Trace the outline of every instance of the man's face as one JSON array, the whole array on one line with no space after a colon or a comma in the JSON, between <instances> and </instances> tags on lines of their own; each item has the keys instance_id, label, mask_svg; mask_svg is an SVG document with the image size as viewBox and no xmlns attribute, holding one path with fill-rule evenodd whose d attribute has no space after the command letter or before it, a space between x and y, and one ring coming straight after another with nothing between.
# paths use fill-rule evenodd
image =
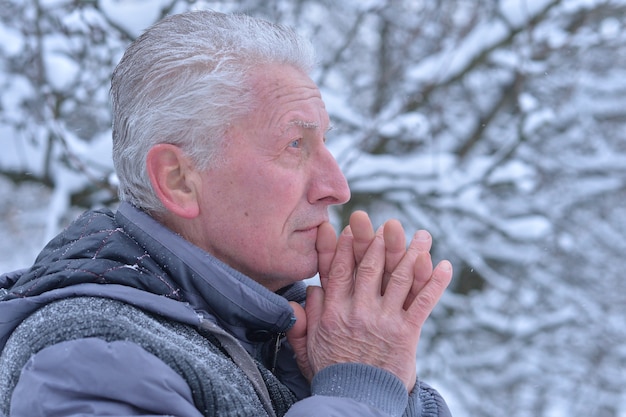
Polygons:
<instances>
[{"instance_id":1,"label":"man's face","mask_svg":"<svg viewBox=\"0 0 626 417\"><path fill-rule=\"evenodd\" d=\"M258 70L251 80L257 96L258 107L252 110L251 114L231 127L228 132L222 162L204 172L200 198L199 229L195 243L231 266L254 279L271 290L276 290L295 281L313 276L317 271L317 253L315 247L318 226L328 219L328 205L345 203L350 197L348 185L335 160L325 145L325 134L329 127L329 118L317 87L308 76L293 67L285 65L272 65Z\"/></svg>"}]
</instances>

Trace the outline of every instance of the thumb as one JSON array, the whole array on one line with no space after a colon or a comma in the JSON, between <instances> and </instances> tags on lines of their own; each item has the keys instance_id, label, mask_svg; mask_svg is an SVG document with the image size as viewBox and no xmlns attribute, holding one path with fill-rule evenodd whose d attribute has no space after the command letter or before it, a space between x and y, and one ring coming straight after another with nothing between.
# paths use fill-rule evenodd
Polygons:
<instances>
[{"instance_id":1,"label":"thumb","mask_svg":"<svg viewBox=\"0 0 626 417\"><path fill-rule=\"evenodd\" d=\"M296 320L294 325L286 334L287 340L293 349L295 354L297 364L306 379L310 382L313 376L312 370L309 364L307 349L307 320L306 313L303 307L298 303L291 301L289 303L293 309Z\"/></svg>"},{"instance_id":2,"label":"thumb","mask_svg":"<svg viewBox=\"0 0 626 417\"><path fill-rule=\"evenodd\" d=\"M321 284L323 288L326 288L331 267L332 262L336 251L337 239L335 232L332 226L329 222L326 222L321 224L318 228L316 247L318 254L318 270Z\"/></svg>"},{"instance_id":3,"label":"thumb","mask_svg":"<svg viewBox=\"0 0 626 417\"><path fill-rule=\"evenodd\" d=\"M303 307L298 303L291 300L289 303L293 310L296 321L292 328L287 331L287 336L290 343L293 347L292 341L298 341L304 339L306 339L307 327L306 313Z\"/></svg>"}]
</instances>

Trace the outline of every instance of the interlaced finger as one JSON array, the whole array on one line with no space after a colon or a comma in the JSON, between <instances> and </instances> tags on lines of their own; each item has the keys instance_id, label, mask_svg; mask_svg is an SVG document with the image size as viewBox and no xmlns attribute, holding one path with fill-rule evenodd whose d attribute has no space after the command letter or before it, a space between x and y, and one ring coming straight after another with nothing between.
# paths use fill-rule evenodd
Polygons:
<instances>
[{"instance_id":1,"label":"interlaced finger","mask_svg":"<svg viewBox=\"0 0 626 417\"><path fill-rule=\"evenodd\" d=\"M414 300L408 308L407 311L415 324L421 326L425 321L443 294L450 282L452 277L452 265L447 261L441 261L434 270L430 278L416 295Z\"/></svg>"},{"instance_id":2,"label":"interlaced finger","mask_svg":"<svg viewBox=\"0 0 626 417\"><path fill-rule=\"evenodd\" d=\"M367 250L375 235L372 224L367 214L363 211L355 211L350 217L349 224L354 237L353 247L355 260L357 265L361 262Z\"/></svg>"},{"instance_id":3,"label":"interlaced finger","mask_svg":"<svg viewBox=\"0 0 626 417\"><path fill-rule=\"evenodd\" d=\"M421 252L413 242L409 247L396 267L391 273L388 280L384 294L384 302L389 310L398 310L404 307L406 299L412 288L414 277L414 265Z\"/></svg>"},{"instance_id":4,"label":"interlaced finger","mask_svg":"<svg viewBox=\"0 0 626 417\"><path fill-rule=\"evenodd\" d=\"M353 249L353 237L349 225L342 232L338 238L335 255L332 261L328 275L328 279L325 285L327 299L332 300L346 300L354 290L354 277L355 263Z\"/></svg>"},{"instance_id":5,"label":"interlaced finger","mask_svg":"<svg viewBox=\"0 0 626 417\"><path fill-rule=\"evenodd\" d=\"M433 270L432 260L430 252L418 251L418 255L414 263L413 274L413 282L409 293L404 304L404 308L407 310L417 295L424 287L431 277Z\"/></svg>"},{"instance_id":6,"label":"interlaced finger","mask_svg":"<svg viewBox=\"0 0 626 417\"><path fill-rule=\"evenodd\" d=\"M381 294L384 294L388 282L393 272L397 267L404 256L406 252L406 237L402 226L399 221L393 219L385 222L383 234L385 245L385 271L381 288Z\"/></svg>"},{"instance_id":7,"label":"interlaced finger","mask_svg":"<svg viewBox=\"0 0 626 417\"><path fill-rule=\"evenodd\" d=\"M410 245L418 251L419 255L415 261L413 274L414 276L412 287L405 303L405 309L411 304L415 297L424 286L431 276L433 268L430 252L429 252L432 246L432 237L426 230L418 230L415 234Z\"/></svg>"},{"instance_id":8,"label":"interlaced finger","mask_svg":"<svg viewBox=\"0 0 626 417\"><path fill-rule=\"evenodd\" d=\"M385 261L385 246L382 227L376 233L360 263L357 267L355 279L355 297L361 297L361 300L373 300L380 297L381 291L382 278L384 273Z\"/></svg>"}]
</instances>

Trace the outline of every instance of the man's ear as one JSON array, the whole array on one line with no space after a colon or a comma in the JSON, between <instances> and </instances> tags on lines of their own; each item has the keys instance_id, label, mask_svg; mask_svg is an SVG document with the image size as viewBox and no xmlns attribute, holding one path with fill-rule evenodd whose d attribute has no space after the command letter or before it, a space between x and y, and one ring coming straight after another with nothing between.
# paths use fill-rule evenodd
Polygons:
<instances>
[{"instance_id":1,"label":"man's ear","mask_svg":"<svg viewBox=\"0 0 626 417\"><path fill-rule=\"evenodd\" d=\"M170 144L157 144L151 148L147 155L146 161L148 174L155 193L167 210L178 216L188 219L195 218L199 213L198 189L200 184L200 177L193 164L178 146Z\"/></svg>"}]
</instances>

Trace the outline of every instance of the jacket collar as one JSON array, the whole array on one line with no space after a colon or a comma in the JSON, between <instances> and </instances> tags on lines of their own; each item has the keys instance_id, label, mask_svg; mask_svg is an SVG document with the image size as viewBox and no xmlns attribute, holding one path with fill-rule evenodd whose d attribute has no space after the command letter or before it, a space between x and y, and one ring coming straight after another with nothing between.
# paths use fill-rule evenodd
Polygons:
<instances>
[{"instance_id":1,"label":"jacket collar","mask_svg":"<svg viewBox=\"0 0 626 417\"><path fill-rule=\"evenodd\" d=\"M295 323L295 317L288 301L303 302L305 297L305 283L299 282L281 291L281 295L270 291L250 278L217 259L164 226L149 215L128 203L122 202L116 214L116 220L145 250L180 288L182 297L196 310L204 313L240 340L262 341L266 334L268 339L272 334L283 333Z\"/></svg>"}]
</instances>

